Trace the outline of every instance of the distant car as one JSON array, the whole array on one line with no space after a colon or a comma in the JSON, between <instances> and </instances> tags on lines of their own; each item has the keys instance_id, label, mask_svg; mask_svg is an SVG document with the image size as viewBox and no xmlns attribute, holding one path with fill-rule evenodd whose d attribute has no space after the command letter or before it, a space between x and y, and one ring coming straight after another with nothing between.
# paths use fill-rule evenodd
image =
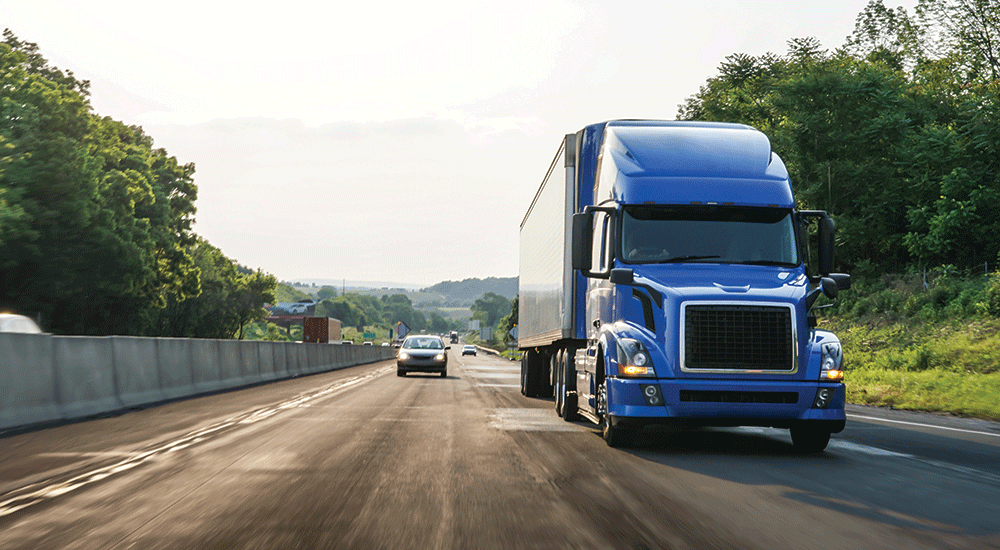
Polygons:
<instances>
[{"instance_id":1,"label":"distant car","mask_svg":"<svg viewBox=\"0 0 1000 550\"><path fill-rule=\"evenodd\" d=\"M462 355L471 355L476 356L477 354L477 350L476 346L472 345L465 345L462 349Z\"/></svg>"},{"instance_id":2,"label":"distant car","mask_svg":"<svg viewBox=\"0 0 1000 550\"><path fill-rule=\"evenodd\" d=\"M4 313L0 315L0 332L40 334L43 332L35 322L26 316L16 314Z\"/></svg>"},{"instance_id":3,"label":"distant car","mask_svg":"<svg viewBox=\"0 0 1000 550\"><path fill-rule=\"evenodd\" d=\"M296 303L288 306L289 313L294 314L302 314L307 312L309 304L301 303Z\"/></svg>"},{"instance_id":4,"label":"distant car","mask_svg":"<svg viewBox=\"0 0 1000 550\"><path fill-rule=\"evenodd\" d=\"M362 344L365 346L372 346L374 345L373 342L370 341L366 341Z\"/></svg>"},{"instance_id":5,"label":"distant car","mask_svg":"<svg viewBox=\"0 0 1000 550\"><path fill-rule=\"evenodd\" d=\"M403 342L397 354L397 376L405 376L407 372L438 372L442 378L447 376L447 351L451 347L445 345L443 340L439 336L429 335L408 336Z\"/></svg>"}]
</instances>

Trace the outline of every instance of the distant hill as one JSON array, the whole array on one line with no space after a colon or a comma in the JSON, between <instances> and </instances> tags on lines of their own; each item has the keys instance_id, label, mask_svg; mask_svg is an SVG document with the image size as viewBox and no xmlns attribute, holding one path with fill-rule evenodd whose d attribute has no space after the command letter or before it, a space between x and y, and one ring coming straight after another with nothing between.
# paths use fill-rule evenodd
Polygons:
<instances>
[{"instance_id":1,"label":"distant hill","mask_svg":"<svg viewBox=\"0 0 1000 550\"><path fill-rule=\"evenodd\" d=\"M448 302L466 302L471 303L489 292L512 299L518 294L518 277L501 278L491 277L485 279L471 278L460 281L445 281L420 290L421 293L439 294L445 296Z\"/></svg>"},{"instance_id":2,"label":"distant hill","mask_svg":"<svg viewBox=\"0 0 1000 550\"><path fill-rule=\"evenodd\" d=\"M460 281L446 281L418 290L397 283L392 287L353 287L348 284L346 288L347 292L379 297L388 295L403 294L408 296L417 310L433 310L439 308L467 308L485 294L491 292L509 299L516 297L518 290L518 277L503 278L490 277L485 279L471 278ZM320 288L314 280L307 283L300 282L279 284L278 293L278 301L295 301L308 297L316 298L316 293ZM339 296L343 290L341 286L332 285Z\"/></svg>"}]
</instances>

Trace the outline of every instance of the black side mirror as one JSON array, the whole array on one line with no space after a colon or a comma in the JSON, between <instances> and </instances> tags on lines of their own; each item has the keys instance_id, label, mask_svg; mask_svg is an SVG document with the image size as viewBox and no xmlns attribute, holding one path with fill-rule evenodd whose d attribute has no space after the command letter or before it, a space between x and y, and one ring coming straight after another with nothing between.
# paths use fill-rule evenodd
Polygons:
<instances>
[{"instance_id":1,"label":"black side mirror","mask_svg":"<svg viewBox=\"0 0 1000 550\"><path fill-rule=\"evenodd\" d=\"M829 277L823 277L820 282L820 286L824 295L833 301L837 298L839 287L837 281Z\"/></svg>"},{"instance_id":2,"label":"black side mirror","mask_svg":"<svg viewBox=\"0 0 1000 550\"><path fill-rule=\"evenodd\" d=\"M588 213L578 213L573 215L572 220L572 240L571 257L573 269L579 270L585 273L590 271L591 267L591 260L592 238L593 233L592 226L593 217Z\"/></svg>"},{"instance_id":3,"label":"black side mirror","mask_svg":"<svg viewBox=\"0 0 1000 550\"><path fill-rule=\"evenodd\" d=\"M832 273L828 276L835 281L840 291L849 290L851 287L851 277L849 274L839 273Z\"/></svg>"}]
</instances>

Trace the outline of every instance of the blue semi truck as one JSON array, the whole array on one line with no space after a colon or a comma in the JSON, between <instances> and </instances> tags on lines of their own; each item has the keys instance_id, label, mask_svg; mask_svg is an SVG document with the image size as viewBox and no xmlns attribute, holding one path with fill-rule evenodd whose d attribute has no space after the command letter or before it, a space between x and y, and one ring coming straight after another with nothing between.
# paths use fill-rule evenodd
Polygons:
<instances>
[{"instance_id":1,"label":"blue semi truck","mask_svg":"<svg viewBox=\"0 0 1000 550\"><path fill-rule=\"evenodd\" d=\"M763 426L789 429L793 446L803 452L820 452L845 425L842 347L836 335L816 328L817 299L823 294L831 300L850 286L850 276L834 271L834 223L825 212L798 210L786 168L762 132L742 124L666 121L615 120L591 125L565 137L521 224L518 343L522 351L521 392L530 397L553 397L557 413L570 422L582 416L599 425L608 446L629 445L637 431L650 425L705 426Z\"/></svg>"}]
</instances>

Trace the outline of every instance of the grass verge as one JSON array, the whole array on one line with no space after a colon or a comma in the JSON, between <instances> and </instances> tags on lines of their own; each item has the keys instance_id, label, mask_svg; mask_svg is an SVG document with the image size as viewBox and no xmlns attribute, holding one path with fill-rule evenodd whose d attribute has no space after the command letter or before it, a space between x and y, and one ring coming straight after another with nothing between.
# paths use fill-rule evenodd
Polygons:
<instances>
[{"instance_id":1,"label":"grass verge","mask_svg":"<svg viewBox=\"0 0 1000 550\"><path fill-rule=\"evenodd\" d=\"M947 323L926 324L916 321L889 320L883 317L871 317L864 320L849 320L838 318L824 320L821 325L839 336L844 346L846 381L848 402L928 412L941 412L1000 421L1000 321L991 318L969 319Z\"/></svg>"}]
</instances>

